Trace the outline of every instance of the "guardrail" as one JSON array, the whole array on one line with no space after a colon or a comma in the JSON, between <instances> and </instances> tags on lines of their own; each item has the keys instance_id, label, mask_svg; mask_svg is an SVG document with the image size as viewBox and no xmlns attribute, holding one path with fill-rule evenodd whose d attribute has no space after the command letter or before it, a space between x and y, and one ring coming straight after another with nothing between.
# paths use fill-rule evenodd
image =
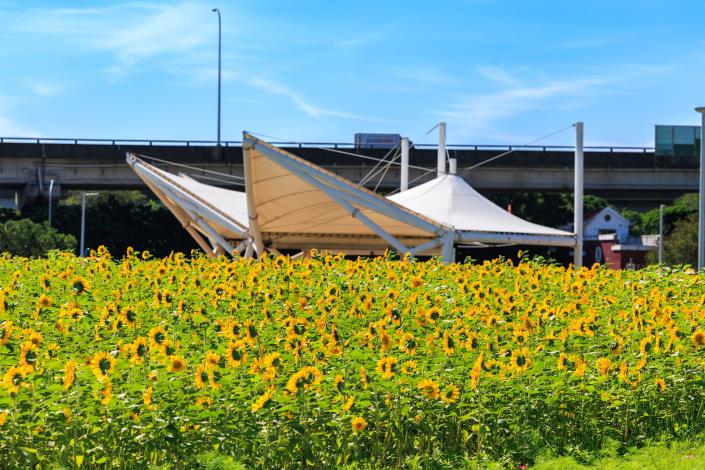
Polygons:
<instances>
[{"instance_id":1,"label":"guardrail","mask_svg":"<svg viewBox=\"0 0 705 470\"><path fill-rule=\"evenodd\" d=\"M136 139L89 139L67 138L38 138L16 137L0 137L0 144L5 143L59 144L88 145L113 145L178 146L190 147L195 146L209 146L213 147L217 146L217 141L203 140L158 140ZM551 151L573 151L575 146L559 145L497 145L447 144L446 147L450 150L468 150L533 151L540 150L544 152ZM269 143L276 146L287 147L310 148L320 147L336 149L340 148L355 149L355 145L351 143L331 142L304 142L277 141ZM624 146L585 146L583 150L593 152L621 152L644 153L654 152L654 147ZM241 147L241 141L221 141L221 147ZM417 148L436 148L437 144L413 144ZM360 150L369 150L367 147Z\"/></svg>"}]
</instances>

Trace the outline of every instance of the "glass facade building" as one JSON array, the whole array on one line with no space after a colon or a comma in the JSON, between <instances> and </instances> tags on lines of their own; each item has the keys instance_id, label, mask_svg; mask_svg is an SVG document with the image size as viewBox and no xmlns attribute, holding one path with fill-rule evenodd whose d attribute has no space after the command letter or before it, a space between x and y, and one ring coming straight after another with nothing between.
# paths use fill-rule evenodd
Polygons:
<instances>
[{"instance_id":1,"label":"glass facade building","mask_svg":"<svg viewBox=\"0 0 705 470\"><path fill-rule=\"evenodd\" d=\"M701 130L700 126L668 125L655 125L655 154L658 156L699 156Z\"/></svg>"}]
</instances>

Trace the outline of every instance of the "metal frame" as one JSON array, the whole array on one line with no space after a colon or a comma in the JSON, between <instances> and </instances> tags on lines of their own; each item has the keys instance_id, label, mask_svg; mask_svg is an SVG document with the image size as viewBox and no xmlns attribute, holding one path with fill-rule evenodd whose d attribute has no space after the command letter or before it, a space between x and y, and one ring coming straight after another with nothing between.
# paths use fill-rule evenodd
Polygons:
<instances>
[{"instance_id":1,"label":"metal frame","mask_svg":"<svg viewBox=\"0 0 705 470\"><path fill-rule=\"evenodd\" d=\"M516 244L527 245L550 246L571 247L575 247L575 235L573 234L563 236L559 235L537 235L523 234L501 233L481 232L459 231L458 236L458 242L477 242L485 244Z\"/></svg>"},{"instance_id":2,"label":"metal frame","mask_svg":"<svg viewBox=\"0 0 705 470\"><path fill-rule=\"evenodd\" d=\"M246 191L248 195L248 209L255 208L252 166L250 151L256 151L262 155L324 193L386 242L401 253L414 255L433 248L442 247L443 258L450 263L454 260L453 242L455 237L452 229L441 224L431 222L373 193L369 193L342 179L313 166L268 145L244 132L243 139ZM362 213L360 206L428 232L433 239L415 247L407 246L396 237ZM250 229L255 237L255 230L260 231L256 224L258 214L253 210L254 216L250 214L250 219L256 225Z\"/></svg>"},{"instance_id":3,"label":"metal frame","mask_svg":"<svg viewBox=\"0 0 705 470\"><path fill-rule=\"evenodd\" d=\"M249 232L236 222L232 221L213 210L189 192L175 183L165 179L151 170L149 165L142 161L134 154L127 153L127 162L142 178L145 183L158 195L162 195L161 199L206 253L210 256L217 256L224 251L234 256L235 252L241 253L244 248L247 257L247 249L252 242ZM227 240L209 225L209 221L219 224L238 234L244 240L235 247ZM201 235L205 235L210 242L210 248ZM175 201L176 205L172 204L167 200Z\"/></svg>"}]
</instances>

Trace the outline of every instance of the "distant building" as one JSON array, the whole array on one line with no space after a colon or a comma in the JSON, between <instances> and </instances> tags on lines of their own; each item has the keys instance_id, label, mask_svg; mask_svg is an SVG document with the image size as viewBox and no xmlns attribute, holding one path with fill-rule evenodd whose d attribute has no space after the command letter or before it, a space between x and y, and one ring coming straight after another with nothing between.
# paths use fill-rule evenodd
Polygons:
<instances>
[{"instance_id":1,"label":"distant building","mask_svg":"<svg viewBox=\"0 0 705 470\"><path fill-rule=\"evenodd\" d=\"M629 221L614 209L608 207L591 211L584 214L583 245L583 262L586 267L596 263L604 264L613 269L637 269L645 266L648 252L657 249L657 236L650 235L646 236L630 236L629 231ZM561 228L572 230L572 224L568 224Z\"/></svg>"},{"instance_id":2,"label":"distant building","mask_svg":"<svg viewBox=\"0 0 705 470\"><path fill-rule=\"evenodd\" d=\"M670 125L655 125L655 155L675 157L684 156L688 157L693 156L699 156L701 130L700 126Z\"/></svg>"}]
</instances>

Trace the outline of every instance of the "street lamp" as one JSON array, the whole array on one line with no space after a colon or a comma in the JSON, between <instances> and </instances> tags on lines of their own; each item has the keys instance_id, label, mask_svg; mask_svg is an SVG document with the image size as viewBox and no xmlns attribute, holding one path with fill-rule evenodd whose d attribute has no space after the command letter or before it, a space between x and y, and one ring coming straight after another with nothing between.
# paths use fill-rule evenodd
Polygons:
<instances>
[{"instance_id":1,"label":"street lamp","mask_svg":"<svg viewBox=\"0 0 705 470\"><path fill-rule=\"evenodd\" d=\"M54 183L55 179L51 179L50 182L48 193L48 226L51 227L52 223L52 196Z\"/></svg>"},{"instance_id":2,"label":"street lamp","mask_svg":"<svg viewBox=\"0 0 705 470\"><path fill-rule=\"evenodd\" d=\"M696 107L695 111L701 114L702 119L701 126L700 149L699 189L698 197L699 201L698 208L698 270L702 270L705 265L705 137L705 107Z\"/></svg>"},{"instance_id":3,"label":"street lamp","mask_svg":"<svg viewBox=\"0 0 705 470\"><path fill-rule=\"evenodd\" d=\"M222 48L221 35L221 14L218 8L213 8L212 11L218 13L218 82L218 93L217 116L217 143L218 149L221 145L221 52Z\"/></svg>"},{"instance_id":4,"label":"street lamp","mask_svg":"<svg viewBox=\"0 0 705 470\"><path fill-rule=\"evenodd\" d=\"M81 223L80 230L80 252L79 254L81 258L85 257L85 221L86 199L87 196L93 196L99 193L89 193L83 192L82 195Z\"/></svg>"}]
</instances>

